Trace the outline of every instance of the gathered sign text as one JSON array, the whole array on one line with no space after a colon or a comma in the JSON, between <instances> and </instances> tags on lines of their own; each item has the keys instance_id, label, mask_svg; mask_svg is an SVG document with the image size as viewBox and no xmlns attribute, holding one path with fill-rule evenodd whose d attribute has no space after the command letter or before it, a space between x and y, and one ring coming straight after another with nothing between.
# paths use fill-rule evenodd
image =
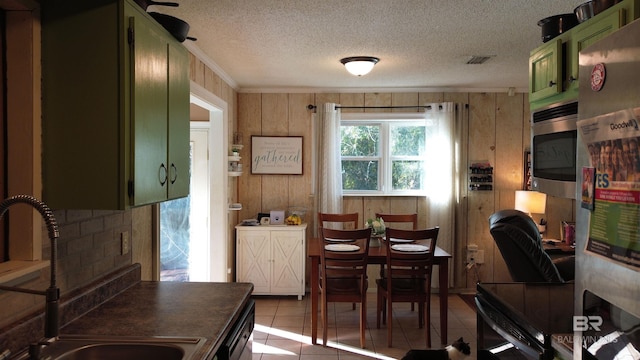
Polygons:
<instances>
[{"instance_id":1,"label":"gathered sign text","mask_svg":"<svg viewBox=\"0 0 640 360\"><path fill-rule=\"evenodd\" d=\"M251 173L256 174L302 174L302 137L284 137L252 136L252 164Z\"/></svg>"}]
</instances>

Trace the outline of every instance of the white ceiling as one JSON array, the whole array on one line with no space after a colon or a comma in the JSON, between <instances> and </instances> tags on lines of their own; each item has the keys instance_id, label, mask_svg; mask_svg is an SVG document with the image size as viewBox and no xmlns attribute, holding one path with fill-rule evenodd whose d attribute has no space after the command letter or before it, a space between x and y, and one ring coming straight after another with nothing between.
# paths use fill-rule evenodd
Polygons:
<instances>
[{"instance_id":1,"label":"white ceiling","mask_svg":"<svg viewBox=\"0 0 640 360\"><path fill-rule=\"evenodd\" d=\"M362 89L391 91L406 89L484 91L506 91L510 86L526 93L528 86L528 57L531 50L542 44L538 20L557 14L570 13L582 0L274 0L176 0L180 7L150 6L148 10L169 14L187 21L191 27L189 35L198 38L195 42L188 40L184 43L191 51L204 58L235 89L242 92L347 91ZM381 59L370 74L360 77L349 75L339 60L345 56L373 55ZM473 55L493 56L483 65L467 65L466 61Z\"/></svg>"}]
</instances>

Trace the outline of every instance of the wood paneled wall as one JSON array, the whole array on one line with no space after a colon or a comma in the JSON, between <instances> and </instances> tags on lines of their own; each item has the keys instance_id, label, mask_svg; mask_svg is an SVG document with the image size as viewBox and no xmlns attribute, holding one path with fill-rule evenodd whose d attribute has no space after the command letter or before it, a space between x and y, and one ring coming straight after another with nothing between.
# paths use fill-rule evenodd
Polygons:
<instances>
[{"instance_id":1,"label":"wood paneled wall","mask_svg":"<svg viewBox=\"0 0 640 360\"><path fill-rule=\"evenodd\" d=\"M494 166L494 191L463 191L460 219L465 226L457 232L454 248L449 250L454 259L451 269L453 287L458 290L473 289L476 282L511 281L506 266L488 231L488 217L498 209L513 208L515 190L521 189L524 175L524 151L529 148L530 136L528 99L526 94L519 93L511 97L504 93L453 93L433 92L385 93L238 93L238 108L237 129L244 134L243 167L250 170L249 156L251 135L278 136L303 136L304 175L252 175L248 170L238 179L238 201L244 205L238 218L254 218L258 212L302 206L308 209L305 221L309 224L307 236L314 236L315 222L311 164L312 110L307 109L308 104L319 106L329 101L346 106L415 106L433 102L450 101L469 105L468 142L462 146L469 161L487 160ZM344 212L358 212L363 223L377 212L418 212L422 227L426 225L426 200L421 197L344 197ZM560 221L573 219L573 200L549 198L546 215L549 219L548 237L559 238ZM485 264L467 271L465 267L466 245L477 244L485 253ZM342 109L353 112L406 111L412 109ZM375 268L370 277L375 279Z\"/></svg>"},{"instance_id":2,"label":"wood paneled wall","mask_svg":"<svg viewBox=\"0 0 640 360\"><path fill-rule=\"evenodd\" d=\"M524 150L528 148L530 137L528 95L519 93L511 97L504 93L422 92L312 93L238 93L196 57L191 55L191 79L225 101L229 104L229 140L235 131L243 133L242 163L245 170L242 176L229 180L229 191L233 202L243 203L243 210L229 213L229 265L235 264L235 225L244 218L254 218L258 212L295 207L304 207L308 209L306 220L309 224L307 236L313 236L316 227L315 214L311 213L314 203L312 184L312 111L307 108L309 104L320 106L324 103L331 102L347 106L414 106L434 102L450 101L469 104L469 120L466 141L462 146L467 160L488 160L494 167L494 191L464 192L459 217L461 229L457 229L454 248L450 250L454 259L451 269L453 287L457 289L473 289L478 280L485 282L510 280L505 264L488 231L488 217L498 209L512 208L516 190L521 188L523 179ZM303 136L303 175L251 175L250 170L250 147L251 135L284 136ZM344 212L358 212L363 222L377 212L417 212L426 226L426 199L418 197L346 197L344 203ZM547 237L560 238L560 221L574 219L574 201L549 197L547 201ZM485 251L485 264L469 271L465 270L466 246L472 243ZM391 111L395 109L365 109L372 112ZM344 109L343 111L363 111L356 109ZM228 279L233 280L236 276L232 273Z\"/></svg>"}]
</instances>

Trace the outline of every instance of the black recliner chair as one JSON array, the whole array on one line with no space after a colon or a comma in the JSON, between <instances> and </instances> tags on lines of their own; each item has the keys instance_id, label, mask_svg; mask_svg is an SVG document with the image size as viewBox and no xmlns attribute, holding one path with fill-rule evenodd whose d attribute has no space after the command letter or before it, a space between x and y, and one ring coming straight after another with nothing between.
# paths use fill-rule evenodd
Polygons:
<instances>
[{"instance_id":1,"label":"black recliner chair","mask_svg":"<svg viewBox=\"0 0 640 360\"><path fill-rule=\"evenodd\" d=\"M513 209L497 211L489 217L490 232L505 261L513 281L520 282L565 282L574 280L575 272L575 256L568 256L552 260L544 250L541 236L535 223L526 213Z\"/></svg>"}]
</instances>

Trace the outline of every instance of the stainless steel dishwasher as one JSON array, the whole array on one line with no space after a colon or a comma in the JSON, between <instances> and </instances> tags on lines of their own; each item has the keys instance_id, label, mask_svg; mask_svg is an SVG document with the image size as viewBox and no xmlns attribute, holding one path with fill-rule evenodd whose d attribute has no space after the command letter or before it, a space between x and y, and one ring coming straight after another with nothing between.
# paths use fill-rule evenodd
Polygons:
<instances>
[{"instance_id":1,"label":"stainless steel dishwasher","mask_svg":"<svg viewBox=\"0 0 640 360\"><path fill-rule=\"evenodd\" d=\"M241 359L251 360L251 343L250 339L255 323L255 301L251 298L243 310L233 328L216 354L216 358L219 360L237 360ZM248 351L244 351L246 347Z\"/></svg>"}]
</instances>

